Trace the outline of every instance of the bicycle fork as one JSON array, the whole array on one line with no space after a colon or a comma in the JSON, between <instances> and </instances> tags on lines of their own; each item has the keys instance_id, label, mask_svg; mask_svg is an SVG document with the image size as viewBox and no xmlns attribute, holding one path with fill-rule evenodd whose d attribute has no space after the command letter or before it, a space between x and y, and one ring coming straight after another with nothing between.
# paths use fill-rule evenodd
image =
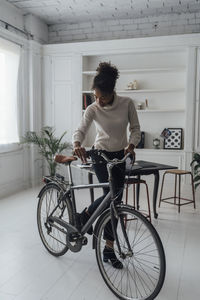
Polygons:
<instances>
[{"instance_id":1,"label":"bicycle fork","mask_svg":"<svg viewBox=\"0 0 200 300\"><path fill-rule=\"evenodd\" d=\"M116 242L120 257L124 260L127 256L131 257L133 256L133 252L130 245L126 230L127 225L126 219L124 223L123 216L124 215L119 215L115 206L114 200L113 202L112 200L110 207L111 220L113 235ZM122 252L122 250L119 241L117 232L116 219L119 220L120 218L120 223L122 230L123 235L127 245L128 251L127 253Z\"/></svg>"}]
</instances>

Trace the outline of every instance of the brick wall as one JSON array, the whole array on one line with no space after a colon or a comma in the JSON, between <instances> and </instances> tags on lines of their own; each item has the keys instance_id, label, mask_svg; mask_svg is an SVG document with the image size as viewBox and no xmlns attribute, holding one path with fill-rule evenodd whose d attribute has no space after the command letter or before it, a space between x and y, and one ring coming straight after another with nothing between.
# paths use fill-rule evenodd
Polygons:
<instances>
[{"instance_id":1,"label":"brick wall","mask_svg":"<svg viewBox=\"0 0 200 300\"><path fill-rule=\"evenodd\" d=\"M75 24L67 24L49 25L49 43L75 42L84 41L101 40L105 40L129 38L140 37L155 36L170 35L194 33L200 33L200 12L196 13L168 14L157 16L152 16L141 18L131 19L108 20L103 22L97 21L91 22L87 22Z\"/></svg>"}]
</instances>

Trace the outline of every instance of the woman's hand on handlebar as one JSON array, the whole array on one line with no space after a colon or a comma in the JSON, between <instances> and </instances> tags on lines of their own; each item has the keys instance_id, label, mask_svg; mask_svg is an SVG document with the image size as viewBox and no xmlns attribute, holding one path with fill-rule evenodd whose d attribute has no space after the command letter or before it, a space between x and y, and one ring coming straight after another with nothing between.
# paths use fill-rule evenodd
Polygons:
<instances>
[{"instance_id":1,"label":"woman's hand on handlebar","mask_svg":"<svg viewBox=\"0 0 200 300\"><path fill-rule=\"evenodd\" d=\"M73 149L74 155L78 156L78 158L80 158L83 163L87 163L87 156L86 151L84 147L81 147L81 146L80 142L75 142L74 145L74 151Z\"/></svg>"},{"instance_id":2,"label":"woman's hand on handlebar","mask_svg":"<svg viewBox=\"0 0 200 300\"><path fill-rule=\"evenodd\" d=\"M133 144L129 144L127 148L126 147L124 152L125 156L127 153L131 153L132 154L133 162L135 161L135 155L136 157L135 152L135 150L134 152L135 146Z\"/></svg>"}]
</instances>

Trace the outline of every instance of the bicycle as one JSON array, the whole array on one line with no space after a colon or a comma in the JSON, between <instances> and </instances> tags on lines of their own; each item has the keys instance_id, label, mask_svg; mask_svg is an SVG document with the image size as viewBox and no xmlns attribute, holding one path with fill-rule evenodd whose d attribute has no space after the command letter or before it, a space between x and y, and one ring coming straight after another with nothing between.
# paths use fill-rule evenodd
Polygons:
<instances>
[{"instance_id":1,"label":"bicycle","mask_svg":"<svg viewBox=\"0 0 200 300\"><path fill-rule=\"evenodd\" d=\"M73 252L79 252L87 242L86 232L96 220L96 222L93 234L93 241L92 245L95 250L97 262L100 272L107 286L119 299L134 300L150 300L155 299L162 287L164 282L166 267L165 255L162 243L158 234L152 224L139 212L135 210L132 206L115 203L116 195L113 195L112 182L112 168L118 164L125 162L129 155L128 153L122 160L109 160L102 151L90 150L86 154L90 156L96 151L106 161L109 177L109 183L102 183L82 185L73 185L71 169L71 162L77 159L75 157L59 156L56 159L68 167L69 182L66 182L63 177L58 175L53 178L46 177L46 184L42 189L38 195L39 199L37 211L37 222L40 236L43 243L47 250L54 256L60 256L66 253L69 249ZM109 187L110 191L104 198L102 202L83 227L80 227L79 216L77 212L74 191L80 189L101 188L103 187ZM118 258L123 264L123 269L115 269L107 262L103 262L103 250L106 242L103 236L105 226L110 222L112 223L111 229L115 239L114 250ZM109 208L105 209L109 202Z\"/></svg>"}]
</instances>

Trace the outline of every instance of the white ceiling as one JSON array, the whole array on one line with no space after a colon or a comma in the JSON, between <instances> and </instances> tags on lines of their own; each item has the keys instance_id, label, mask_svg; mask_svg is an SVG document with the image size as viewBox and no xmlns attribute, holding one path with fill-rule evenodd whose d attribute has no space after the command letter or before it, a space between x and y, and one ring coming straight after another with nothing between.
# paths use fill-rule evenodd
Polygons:
<instances>
[{"instance_id":1,"label":"white ceiling","mask_svg":"<svg viewBox=\"0 0 200 300\"><path fill-rule=\"evenodd\" d=\"M22 10L24 14L31 13L39 17L48 24L69 23L77 23L91 21L102 21L108 19L117 20L115 19L134 18L143 17L151 15L157 15L173 13L180 13L191 12L189 13L200 11L200 0L99 0L101 1L95 0L7 0L7 1Z\"/></svg>"}]
</instances>

